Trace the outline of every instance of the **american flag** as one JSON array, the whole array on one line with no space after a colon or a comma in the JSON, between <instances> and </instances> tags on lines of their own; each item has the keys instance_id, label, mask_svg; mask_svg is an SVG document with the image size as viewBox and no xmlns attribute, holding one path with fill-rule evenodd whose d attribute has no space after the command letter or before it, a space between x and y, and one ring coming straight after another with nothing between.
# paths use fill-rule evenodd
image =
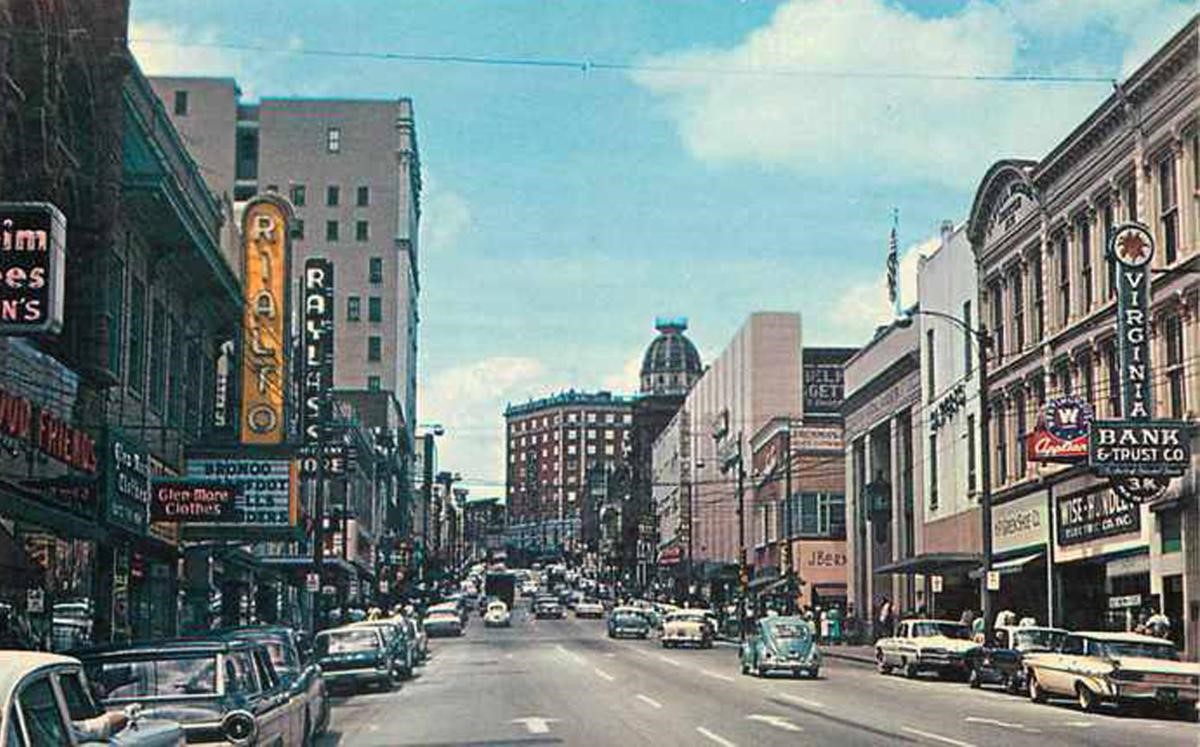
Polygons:
<instances>
[{"instance_id":1,"label":"american flag","mask_svg":"<svg viewBox=\"0 0 1200 747\"><path fill-rule=\"evenodd\" d=\"M898 250L895 219L890 232L887 261L887 281L889 300L893 304L897 304L898 300Z\"/></svg>"}]
</instances>

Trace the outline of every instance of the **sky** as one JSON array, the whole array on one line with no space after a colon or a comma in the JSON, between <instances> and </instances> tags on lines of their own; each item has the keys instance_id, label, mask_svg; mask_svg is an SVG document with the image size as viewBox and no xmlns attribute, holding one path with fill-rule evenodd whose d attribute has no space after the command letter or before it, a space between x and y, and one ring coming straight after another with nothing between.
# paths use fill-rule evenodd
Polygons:
<instances>
[{"instance_id":1,"label":"sky","mask_svg":"<svg viewBox=\"0 0 1200 747\"><path fill-rule=\"evenodd\" d=\"M1041 158L1111 93L1111 83L1137 67L1197 11L1189 0L260 0L132 0L131 46L147 74L234 76L248 102L263 96L406 97L413 99L423 176L418 423L441 424L439 466L462 474L473 494L502 495L504 406L571 388L633 393L642 352L654 337L655 316L683 315L705 362L715 358L753 310L799 311L806 345L862 345L891 315L883 277L893 209L898 210L903 302L915 301L915 264L944 220L964 221L985 169L1001 157Z\"/></svg>"}]
</instances>

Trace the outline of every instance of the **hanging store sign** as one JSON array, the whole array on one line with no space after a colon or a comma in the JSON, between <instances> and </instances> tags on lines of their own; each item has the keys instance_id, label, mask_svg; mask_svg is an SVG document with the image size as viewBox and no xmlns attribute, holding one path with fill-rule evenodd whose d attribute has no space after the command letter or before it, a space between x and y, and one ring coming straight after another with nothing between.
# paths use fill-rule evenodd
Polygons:
<instances>
[{"instance_id":1,"label":"hanging store sign","mask_svg":"<svg viewBox=\"0 0 1200 747\"><path fill-rule=\"evenodd\" d=\"M312 258L305 262L303 288L304 348L302 390L303 403L301 428L304 442L311 446L321 443L325 435L324 431L332 421L332 399L334 355L333 344L334 268L329 260Z\"/></svg>"},{"instance_id":2,"label":"hanging store sign","mask_svg":"<svg viewBox=\"0 0 1200 747\"><path fill-rule=\"evenodd\" d=\"M144 447L114 431L110 431L105 452L106 460L104 472L105 498L105 518L110 525L117 526L137 535L144 535L148 527L150 495L150 454Z\"/></svg>"},{"instance_id":3,"label":"hanging store sign","mask_svg":"<svg viewBox=\"0 0 1200 747\"><path fill-rule=\"evenodd\" d=\"M1128 223L1117 227L1113 232L1109 250L1117 265L1118 297L1118 347L1122 385L1122 404L1124 416L1131 420L1145 420L1151 417L1151 382L1149 372L1149 346L1150 332L1149 303L1150 263L1154 253L1153 239L1148 229L1140 224Z\"/></svg>"},{"instance_id":4,"label":"hanging store sign","mask_svg":"<svg viewBox=\"0 0 1200 747\"><path fill-rule=\"evenodd\" d=\"M1033 431L1026 438L1026 453L1029 461L1042 462L1075 462L1088 457L1088 433L1094 417L1094 411L1091 404L1079 397L1061 397L1049 401L1041 414Z\"/></svg>"},{"instance_id":5,"label":"hanging store sign","mask_svg":"<svg viewBox=\"0 0 1200 747\"><path fill-rule=\"evenodd\" d=\"M1083 543L1096 539L1140 531L1140 507L1108 491L1102 491L1079 496L1058 498L1056 505L1057 529L1057 544L1063 546Z\"/></svg>"},{"instance_id":6,"label":"hanging store sign","mask_svg":"<svg viewBox=\"0 0 1200 747\"><path fill-rule=\"evenodd\" d=\"M286 421L284 404L285 374L287 370L290 249L288 238L289 211L285 203L272 195L255 197L246 207L243 219L243 277L245 296L241 350L241 384L242 406L239 432L242 443L264 445L282 443L285 437Z\"/></svg>"},{"instance_id":7,"label":"hanging store sign","mask_svg":"<svg viewBox=\"0 0 1200 747\"><path fill-rule=\"evenodd\" d=\"M227 458L188 458L187 477L231 484L237 493L234 503L234 522L240 524L273 527L296 526L299 516L296 468L293 460L281 458L252 458L231 456Z\"/></svg>"},{"instance_id":8,"label":"hanging store sign","mask_svg":"<svg viewBox=\"0 0 1200 747\"><path fill-rule=\"evenodd\" d=\"M1191 463L1190 436L1192 424L1182 421L1153 420L1149 421L1098 421L1092 424L1088 462L1095 474L1102 476L1157 476L1176 477L1184 475Z\"/></svg>"},{"instance_id":9,"label":"hanging store sign","mask_svg":"<svg viewBox=\"0 0 1200 747\"><path fill-rule=\"evenodd\" d=\"M237 520L235 506L237 491L233 484L225 482L171 477L153 480L151 488L151 520L175 523L198 522L228 522Z\"/></svg>"},{"instance_id":10,"label":"hanging store sign","mask_svg":"<svg viewBox=\"0 0 1200 747\"><path fill-rule=\"evenodd\" d=\"M64 304L66 219L53 204L39 202L17 203L0 203L0 336L56 334L62 329Z\"/></svg>"}]
</instances>

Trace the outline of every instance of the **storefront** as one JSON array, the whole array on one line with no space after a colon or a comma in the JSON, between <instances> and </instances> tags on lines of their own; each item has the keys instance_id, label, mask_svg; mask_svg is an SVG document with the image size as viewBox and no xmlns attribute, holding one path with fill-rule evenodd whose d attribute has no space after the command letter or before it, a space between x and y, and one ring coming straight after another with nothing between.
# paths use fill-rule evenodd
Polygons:
<instances>
[{"instance_id":1,"label":"storefront","mask_svg":"<svg viewBox=\"0 0 1200 747\"><path fill-rule=\"evenodd\" d=\"M995 597L994 603L996 611L1011 611L1020 619L1031 617L1041 624L1051 624L1055 615L1051 605L1051 560L1048 556L1051 521L1050 490L1042 489L1007 502L993 506L991 527L993 556L991 570L1000 574L1000 588ZM982 572L976 571L970 575L978 583Z\"/></svg>"}]
</instances>

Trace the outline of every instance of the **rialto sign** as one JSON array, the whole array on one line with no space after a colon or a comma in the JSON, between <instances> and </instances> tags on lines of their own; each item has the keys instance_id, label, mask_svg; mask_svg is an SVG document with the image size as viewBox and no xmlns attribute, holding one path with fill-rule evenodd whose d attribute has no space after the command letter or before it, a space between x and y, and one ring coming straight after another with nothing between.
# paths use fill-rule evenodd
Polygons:
<instances>
[{"instance_id":1,"label":"rialto sign","mask_svg":"<svg viewBox=\"0 0 1200 747\"><path fill-rule=\"evenodd\" d=\"M284 202L271 196L260 196L252 200L246 208L243 220L243 247L245 304L241 351L243 409L239 431L242 443L266 445L283 443L286 421L284 407L285 373L287 369L287 330L290 260L288 237L289 210Z\"/></svg>"}]
</instances>

